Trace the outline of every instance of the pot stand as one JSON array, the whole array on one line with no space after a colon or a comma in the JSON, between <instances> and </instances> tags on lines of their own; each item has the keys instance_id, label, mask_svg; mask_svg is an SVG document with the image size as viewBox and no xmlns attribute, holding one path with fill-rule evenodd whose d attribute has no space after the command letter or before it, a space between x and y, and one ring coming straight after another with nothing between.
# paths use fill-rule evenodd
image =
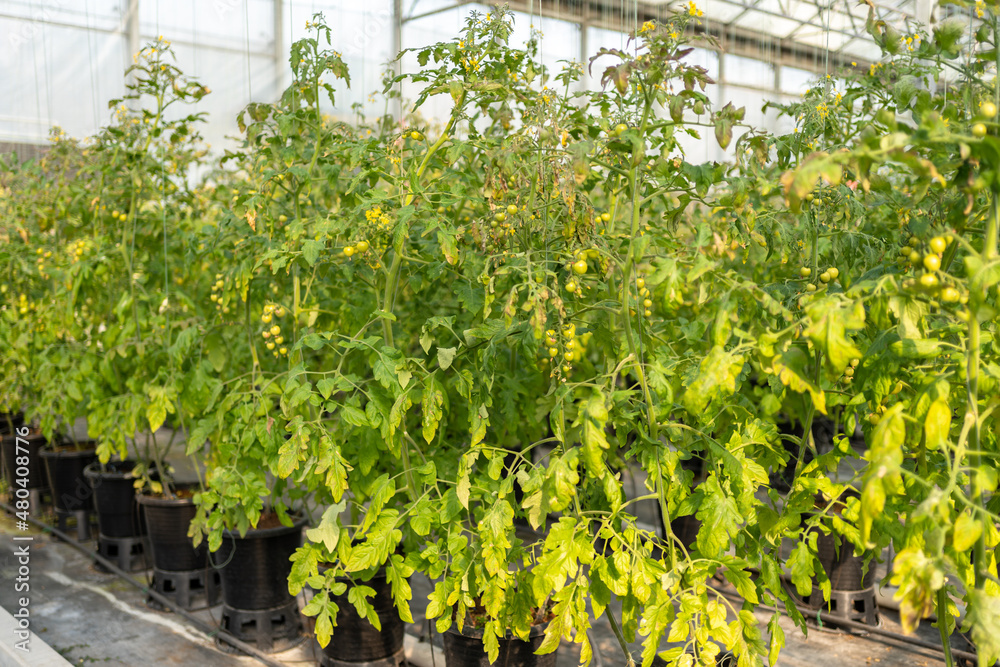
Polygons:
<instances>
[{"instance_id":1,"label":"pot stand","mask_svg":"<svg viewBox=\"0 0 1000 667\"><path fill-rule=\"evenodd\" d=\"M218 604L221 596L221 573L213 568L207 568L199 570L174 572L153 568L152 587L158 593L171 600L185 610L195 610L208 608ZM157 607L156 603L151 598L147 600L147 605Z\"/></svg>"},{"instance_id":2,"label":"pot stand","mask_svg":"<svg viewBox=\"0 0 1000 667\"><path fill-rule=\"evenodd\" d=\"M809 596L803 599L793 595L794 599L802 601L804 607L846 620L871 626L879 626L880 622L874 587L858 591L831 591L829 603L824 600L821 593L814 588L814 592ZM811 615L805 609L803 614L807 620L816 621L816 617ZM836 625L835 621L829 620L830 625Z\"/></svg>"},{"instance_id":3,"label":"pot stand","mask_svg":"<svg viewBox=\"0 0 1000 667\"><path fill-rule=\"evenodd\" d=\"M270 609L258 610L246 610L234 609L223 603L222 609L221 628L241 641L255 644L258 649L265 653L273 653L283 651L303 641L298 604L295 598L286 603ZM216 646L224 651L231 652L238 652L217 639Z\"/></svg>"},{"instance_id":4,"label":"pot stand","mask_svg":"<svg viewBox=\"0 0 1000 667\"><path fill-rule=\"evenodd\" d=\"M408 667L408 663L405 656L405 651L402 649L391 656L377 660L362 662L347 662L331 658L325 655L321 655L320 660L320 667Z\"/></svg>"},{"instance_id":5,"label":"pot stand","mask_svg":"<svg viewBox=\"0 0 1000 667\"><path fill-rule=\"evenodd\" d=\"M57 528L64 533L68 531L68 524L70 520L75 520L76 530L77 535L76 539L79 543L91 539L91 522L93 515L90 509L84 509L71 511L61 510L57 508L55 512L57 520Z\"/></svg>"},{"instance_id":6,"label":"pot stand","mask_svg":"<svg viewBox=\"0 0 1000 667\"><path fill-rule=\"evenodd\" d=\"M111 538L99 533L98 538L98 554L115 564L118 568L126 572L140 571L147 569L143 537L131 537Z\"/></svg>"}]
</instances>

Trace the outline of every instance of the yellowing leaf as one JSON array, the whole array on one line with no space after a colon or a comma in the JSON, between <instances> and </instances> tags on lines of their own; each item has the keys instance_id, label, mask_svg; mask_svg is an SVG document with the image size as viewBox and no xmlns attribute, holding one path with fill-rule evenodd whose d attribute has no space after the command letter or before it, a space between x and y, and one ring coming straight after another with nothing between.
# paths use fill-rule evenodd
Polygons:
<instances>
[{"instance_id":1,"label":"yellowing leaf","mask_svg":"<svg viewBox=\"0 0 1000 667\"><path fill-rule=\"evenodd\" d=\"M946 401L938 399L933 402L928 409L924 426L925 443L928 450L936 450L947 442L951 425L952 413Z\"/></svg>"},{"instance_id":2,"label":"yellowing leaf","mask_svg":"<svg viewBox=\"0 0 1000 667\"><path fill-rule=\"evenodd\" d=\"M969 550L977 541L982 533L983 529L981 522L974 518L970 511L967 510L959 515L953 527L953 544L956 551L963 552Z\"/></svg>"}]
</instances>

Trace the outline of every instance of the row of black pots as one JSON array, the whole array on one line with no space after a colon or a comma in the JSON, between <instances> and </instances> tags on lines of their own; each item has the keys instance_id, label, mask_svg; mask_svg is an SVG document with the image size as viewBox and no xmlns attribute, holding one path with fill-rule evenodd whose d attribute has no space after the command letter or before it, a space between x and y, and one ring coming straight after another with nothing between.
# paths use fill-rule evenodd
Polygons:
<instances>
[{"instance_id":1,"label":"row of black pots","mask_svg":"<svg viewBox=\"0 0 1000 667\"><path fill-rule=\"evenodd\" d=\"M113 539L146 537L152 552L152 567L167 571L192 571L207 568L209 555L204 543L194 549L187 530L196 510L191 498L164 498L137 494L133 482L134 462L124 461L98 465L95 450L45 450L42 436L34 434L22 439L22 450L27 439L29 481L39 487L48 482L55 508L63 512L96 509L100 537ZM274 609L293 600L287 588L291 556L300 545L304 520L292 526L249 530L245 536L227 532L212 565L221 568L224 606L243 611ZM389 583L383 570L364 583L377 591L371 602L380 620L381 632L357 613L346 592L334 599L340 610L334 638L323 650L325 656L338 662L371 662L386 659L402 651L405 626L396 612ZM453 628L444 634L446 664L473 667L485 667L492 664L555 666L555 654L534 656L543 638L543 626L534 627L528 642L513 637L501 640L499 662L490 664L484 647L482 630L467 625L461 633ZM16 467L14 438L4 437L0 442L9 484L13 482Z\"/></svg>"}]
</instances>

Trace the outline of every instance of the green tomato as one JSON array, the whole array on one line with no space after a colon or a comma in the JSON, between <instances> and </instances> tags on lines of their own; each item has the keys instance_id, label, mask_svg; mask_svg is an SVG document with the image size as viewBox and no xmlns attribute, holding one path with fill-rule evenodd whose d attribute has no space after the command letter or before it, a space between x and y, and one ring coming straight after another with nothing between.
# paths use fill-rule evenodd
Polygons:
<instances>
[{"instance_id":1,"label":"green tomato","mask_svg":"<svg viewBox=\"0 0 1000 667\"><path fill-rule=\"evenodd\" d=\"M572 268L573 272L578 275L582 275L586 274L588 270L588 264L584 259L580 259L573 263Z\"/></svg>"}]
</instances>

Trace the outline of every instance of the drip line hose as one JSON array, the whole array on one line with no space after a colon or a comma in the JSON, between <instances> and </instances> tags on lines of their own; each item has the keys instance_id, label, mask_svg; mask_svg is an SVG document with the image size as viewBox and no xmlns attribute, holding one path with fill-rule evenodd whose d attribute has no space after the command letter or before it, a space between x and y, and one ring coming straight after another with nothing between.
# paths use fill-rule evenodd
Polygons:
<instances>
[{"instance_id":1,"label":"drip line hose","mask_svg":"<svg viewBox=\"0 0 1000 667\"><path fill-rule=\"evenodd\" d=\"M813 614L811 609L807 617L811 618L815 617L825 622L894 639L898 641L933 650L943 655L944 651L940 644L926 641L920 639L851 620L820 611ZM977 654L952 648L951 652L953 656L968 660L975 664L978 659ZM713 591L731 600L738 601L743 601L742 597L729 591L710 586ZM784 616L788 616L785 612L776 608L769 608Z\"/></svg>"},{"instance_id":2,"label":"drip line hose","mask_svg":"<svg viewBox=\"0 0 1000 667\"><path fill-rule=\"evenodd\" d=\"M144 584L119 568L113 563L97 553L88 549L68 536L67 534L32 517L27 517L28 522L53 535L106 569L113 574L134 586L157 602L188 621L204 634L211 638L217 638L236 649L254 658L268 667L285 667L282 663L277 662L254 647L238 639L220 628L213 628L172 601ZM4 503L0 503L0 506L10 514L16 514L16 509Z\"/></svg>"}]
</instances>

